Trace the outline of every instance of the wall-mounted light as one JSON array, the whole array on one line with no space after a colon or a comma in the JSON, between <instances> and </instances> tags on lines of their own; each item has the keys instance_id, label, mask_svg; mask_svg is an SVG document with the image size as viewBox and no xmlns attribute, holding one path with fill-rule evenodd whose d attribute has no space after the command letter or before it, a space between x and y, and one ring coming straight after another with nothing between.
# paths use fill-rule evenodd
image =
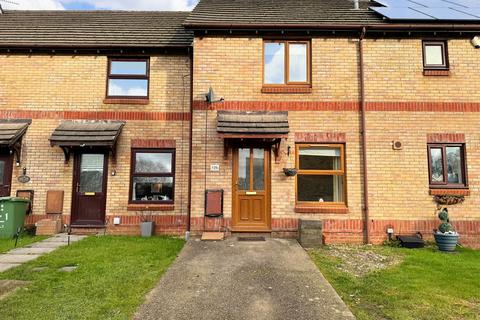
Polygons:
<instances>
[{"instance_id":1,"label":"wall-mounted light","mask_svg":"<svg viewBox=\"0 0 480 320\"><path fill-rule=\"evenodd\" d=\"M113 176L116 176L117 173L115 169L111 172L112 177Z\"/></svg>"},{"instance_id":2,"label":"wall-mounted light","mask_svg":"<svg viewBox=\"0 0 480 320\"><path fill-rule=\"evenodd\" d=\"M472 38L471 42L473 46L477 49L480 49L480 36L476 36Z\"/></svg>"}]
</instances>

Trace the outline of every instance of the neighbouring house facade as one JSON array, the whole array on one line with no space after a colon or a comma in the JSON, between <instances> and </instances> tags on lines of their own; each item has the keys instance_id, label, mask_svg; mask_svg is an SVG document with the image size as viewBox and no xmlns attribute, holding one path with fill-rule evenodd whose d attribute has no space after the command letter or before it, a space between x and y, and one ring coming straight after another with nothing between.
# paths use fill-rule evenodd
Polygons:
<instances>
[{"instance_id":1,"label":"neighbouring house facade","mask_svg":"<svg viewBox=\"0 0 480 320\"><path fill-rule=\"evenodd\" d=\"M438 203L448 202L451 217L464 245L480 246L480 129L480 97L478 68L480 52L470 41L480 32L478 25L471 23L389 22L367 8L373 3L362 1L358 10L350 0L286 1L250 1L202 0L191 13L116 13L101 12L51 13L7 12L0 16L0 47L0 127L13 135L1 140L5 194L15 194L17 190L34 190L33 213L26 219L31 223L57 213L67 223L88 228L106 225L109 233L139 233L138 224L144 218L155 220L158 233L182 234L186 231L269 232L277 236L297 236L299 219L323 220L324 242L380 242L386 239L388 227L396 234L422 233L427 238L438 224L436 213ZM31 38L13 28L18 25L33 32L27 21L40 30ZM88 40L91 30L111 31ZM82 37L68 29L84 27ZM71 32L50 31L49 24ZM81 178L89 182L85 190ZM78 18L84 23L70 24Z\"/></svg>"},{"instance_id":2,"label":"neighbouring house facade","mask_svg":"<svg viewBox=\"0 0 480 320\"><path fill-rule=\"evenodd\" d=\"M187 217L191 63L191 36L181 25L188 13L164 12L35 12L9 11L0 16L1 31L0 112L0 131L8 133L15 121L29 124L18 140L19 159L15 159L7 142L2 145L2 160L9 164L3 174L10 185L3 188L2 195L16 195L18 190L33 190L33 212L26 218L29 224L47 218L62 219L64 223L86 229L107 226L107 230L114 233L137 234L139 221L150 219L156 222L158 233L184 234ZM18 178L23 176L30 177L28 182ZM120 219L117 225L113 220L114 216Z\"/></svg>"}]
</instances>

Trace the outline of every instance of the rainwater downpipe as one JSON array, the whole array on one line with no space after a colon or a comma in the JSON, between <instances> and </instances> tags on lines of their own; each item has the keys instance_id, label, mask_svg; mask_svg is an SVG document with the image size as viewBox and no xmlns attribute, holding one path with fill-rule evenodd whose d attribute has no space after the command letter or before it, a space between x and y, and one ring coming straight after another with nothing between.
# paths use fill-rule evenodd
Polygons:
<instances>
[{"instance_id":1,"label":"rainwater downpipe","mask_svg":"<svg viewBox=\"0 0 480 320\"><path fill-rule=\"evenodd\" d=\"M189 118L190 116L189 126L190 124L189 131L189 167L188 172L189 170L188 177L188 198L187 213L186 230L185 239L188 241L190 237L191 226L192 206L192 187L193 157L193 149L192 151L193 143L193 83L194 85L193 78L193 47L189 48L190 66L190 111Z\"/></svg>"},{"instance_id":2,"label":"rainwater downpipe","mask_svg":"<svg viewBox=\"0 0 480 320\"><path fill-rule=\"evenodd\" d=\"M365 86L364 54L363 45L366 33L366 29L364 26L361 30L359 41L359 72L360 100L361 134L361 138L363 181L363 193L364 203L363 208L364 228L364 240L365 244L370 244L370 227L369 214L368 177L367 146L366 123L366 109Z\"/></svg>"}]
</instances>

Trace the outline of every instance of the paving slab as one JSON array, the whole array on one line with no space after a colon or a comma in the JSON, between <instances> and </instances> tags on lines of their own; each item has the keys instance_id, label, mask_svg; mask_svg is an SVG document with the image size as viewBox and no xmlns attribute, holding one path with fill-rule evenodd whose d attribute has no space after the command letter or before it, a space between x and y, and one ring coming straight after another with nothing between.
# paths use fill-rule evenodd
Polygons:
<instances>
[{"instance_id":1,"label":"paving slab","mask_svg":"<svg viewBox=\"0 0 480 320\"><path fill-rule=\"evenodd\" d=\"M142 320L224 319L235 320L253 319L258 320L316 320L356 319L332 287L323 276L307 254L295 240L271 239L256 242L238 241L234 237L224 241L212 242L203 242L192 240L187 243L178 258L165 274L152 292L150 292L145 303L136 313L135 319Z\"/></svg>"},{"instance_id":2,"label":"paving slab","mask_svg":"<svg viewBox=\"0 0 480 320\"><path fill-rule=\"evenodd\" d=\"M21 264L7 263L0 263L0 272L3 272L15 267L19 266Z\"/></svg>"},{"instance_id":3,"label":"paving slab","mask_svg":"<svg viewBox=\"0 0 480 320\"><path fill-rule=\"evenodd\" d=\"M1 254L0 257L0 263L9 263L20 264L37 259L40 256L31 254L27 255L23 254L11 254L7 253L5 254Z\"/></svg>"},{"instance_id":4,"label":"paving slab","mask_svg":"<svg viewBox=\"0 0 480 320\"><path fill-rule=\"evenodd\" d=\"M57 248L33 247L21 247L23 248L19 248L11 250L7 253L12 254L17 254L26 255L30 254L39 255L49 253L55 250Z\"/></svg>"},{"instance_id":5,"label":"paving slab","mask_svg":"<svg viewBox=\"0 0 480 320\"><path fill-rule=\"evenodd\" d=\"M58 242L46 242L40 241L42 242L37 242L26 246L23 248L57 248L68 245L66 244L68 243Z\"/></svg>"}]
</instances>

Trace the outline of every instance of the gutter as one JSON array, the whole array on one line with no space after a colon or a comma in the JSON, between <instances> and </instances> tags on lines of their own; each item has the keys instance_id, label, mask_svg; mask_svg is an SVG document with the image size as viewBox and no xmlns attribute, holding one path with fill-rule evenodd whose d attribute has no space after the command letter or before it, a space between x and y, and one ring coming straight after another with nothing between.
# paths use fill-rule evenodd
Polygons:
<instances>
[{"instance_id":1,"label":"gutter","mask_svg":"<svg viewBox=\"0 0 480 320\"><path fill-rule=\"evenodd\" d=\"M208 29L212 30L219 29L233 30L238 29L250 30L261 29L273 30L284 29L297 29L304 30L308 29L315 30L333 30L352 30L352 31L364 28L374 31L377 30L407 30L411 31L418 30L471 31L480 31L480 24L412 24L398 23L354 24L232 24L210 23L208 24L186 24L182 25L187 29L198 30L203 30Z\"/></svg>"},{"instance_id":2,"label":"gutter","mask_svg":"<svg viewBox=\"0 0 480 320\"><path fill-rule=\"evenodd\" d=\"M364 203L363 207L364 229L364 244L370 244L370 232L369 209L368 183L367 146L366 123L366 108L365 85L364 55L363 44L366 33L366 28L362 27L359 39L359 71L360 93L360 99L361 135L363 181L363 193Z\"/></svg>"},{"instance_id":3,"label":"gutter","mask_svg":"<svg viewBox=\"0 0 480 320\"><path fill-rule=\"evenodd\" d=\"M189 48L190 54L190 120L189 125L190 123L189 134L189 166L188 196L187 215L187 219L185 239L188 241L190 236L191 226L192 197L192 183L193 161L193 110L193 53L193 48Z\"/></svg>"}]
</instances>

